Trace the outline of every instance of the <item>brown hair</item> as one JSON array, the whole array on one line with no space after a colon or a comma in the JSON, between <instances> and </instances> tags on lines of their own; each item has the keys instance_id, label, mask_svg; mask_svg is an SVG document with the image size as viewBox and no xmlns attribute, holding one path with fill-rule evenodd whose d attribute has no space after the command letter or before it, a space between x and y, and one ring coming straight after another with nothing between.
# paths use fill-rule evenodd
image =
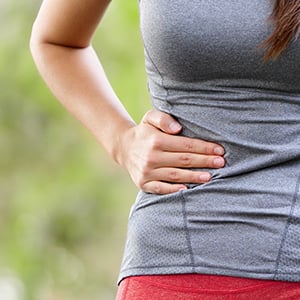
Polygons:
<instances>
[{"instance_id":1,"label":"brown hair","mask_svg":"<svg viewBox=\"0 0 300 300\"><path fill-rule=\"evenodd\" d=\"M272 13L270 17L270 21L274 26L274 30L270 36L262 43L262 47L266 50L264 60L275 59L285 50L289 43L293 39L297 39L300 32L300 0L275 0L275 5Z\"/></svg>"}]
</instances>

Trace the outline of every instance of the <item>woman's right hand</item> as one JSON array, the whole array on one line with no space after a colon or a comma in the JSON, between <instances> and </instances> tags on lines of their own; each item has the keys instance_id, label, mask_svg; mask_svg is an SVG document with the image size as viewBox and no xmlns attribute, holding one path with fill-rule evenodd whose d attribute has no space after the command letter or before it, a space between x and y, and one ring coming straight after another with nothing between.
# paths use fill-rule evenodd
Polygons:
<instances>
[{"instance_id":1,"label":"woman's right hand","mask_svg":"<svg viewBox=\"0 0 300 300\"><path fill-rule=\"evenodd\" d=\"M193 138L184 137L178 135L183 127L172 117L165 113L157 111L149 111L144 116L140 124L126 130L121 136L119 142L119 152L116 160L127 169L136 186L148 193L164 194L173 193L183 189L187 189L186 183L204 183L209 181L211 177L208 172L204 172L192 170L191 168L220 168L225 165L224 154L224 150L221 145Z\"/></svg>"}]
</instances>

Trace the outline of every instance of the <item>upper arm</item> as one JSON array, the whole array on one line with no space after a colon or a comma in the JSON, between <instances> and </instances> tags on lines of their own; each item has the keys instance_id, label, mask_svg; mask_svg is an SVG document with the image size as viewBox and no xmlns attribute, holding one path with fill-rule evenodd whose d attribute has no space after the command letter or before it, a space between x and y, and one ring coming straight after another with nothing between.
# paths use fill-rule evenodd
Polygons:
<instances>
[{"instance_id":1,"label":"upper arm","mask_svg":"<svg viewBox=\"0 0 300 300\"><path fill-rule=\"evenodd\" d=\"M58 44L69 47L88 47L94 32L110 1L111 0L44 0L34 24L32 34L33 39L38 42Z\"/></svg>"}]
</instances>

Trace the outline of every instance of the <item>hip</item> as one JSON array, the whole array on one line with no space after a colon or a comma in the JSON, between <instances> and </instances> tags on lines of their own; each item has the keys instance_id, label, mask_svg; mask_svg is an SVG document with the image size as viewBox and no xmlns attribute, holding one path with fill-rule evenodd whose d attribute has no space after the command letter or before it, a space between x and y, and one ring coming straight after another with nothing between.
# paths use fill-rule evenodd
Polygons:
<instances>
[{"instance_id":1,"label":"hip","mask_svg":"<svg viewBox=\"0 0 300 300\"><path fill-rule=\"evenodd\" d=\"M199 300L203 299L208 300L233 300L258 299L271 300L275 299L290 300L300 298L300 283L295 283L279 281L253 279L225 276L194 274L181 274L179 275L161 275L133 276L125 278L120 284L117 295L116 300L139 300L143 299L162 300Z\"/></svg>"}]
</instances>

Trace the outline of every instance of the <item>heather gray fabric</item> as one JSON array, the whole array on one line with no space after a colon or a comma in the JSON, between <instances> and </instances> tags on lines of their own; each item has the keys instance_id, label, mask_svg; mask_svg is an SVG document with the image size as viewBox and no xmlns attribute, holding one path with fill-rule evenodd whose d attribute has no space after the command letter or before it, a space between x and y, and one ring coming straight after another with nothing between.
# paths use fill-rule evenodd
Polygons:
<instances>
[{"instance_id":1,"label":"heather gray fabric","mask_svg":"<svg viewBox=\"0 0 300 300\"><path fill-rule=\"evenodd\" d=\"M155 108L173 114L184 127L182 135L220 142L225 147L227 164L224 169L212 170L213 178L211 182L201 185L191 185L189 190L162 196L140 192L130 214L127 241L119 280L129 275L185 273L219 274L264 279L300 281L300 201L299 186L300 162L300 42L293 43L277 61L262 62L262 53L258 46L271 31L267 19L272 9L272 1L266 0L140 0L141 31L145 46L146 71L148 75L149 91Z\"/></svg>"}]
</instances>

